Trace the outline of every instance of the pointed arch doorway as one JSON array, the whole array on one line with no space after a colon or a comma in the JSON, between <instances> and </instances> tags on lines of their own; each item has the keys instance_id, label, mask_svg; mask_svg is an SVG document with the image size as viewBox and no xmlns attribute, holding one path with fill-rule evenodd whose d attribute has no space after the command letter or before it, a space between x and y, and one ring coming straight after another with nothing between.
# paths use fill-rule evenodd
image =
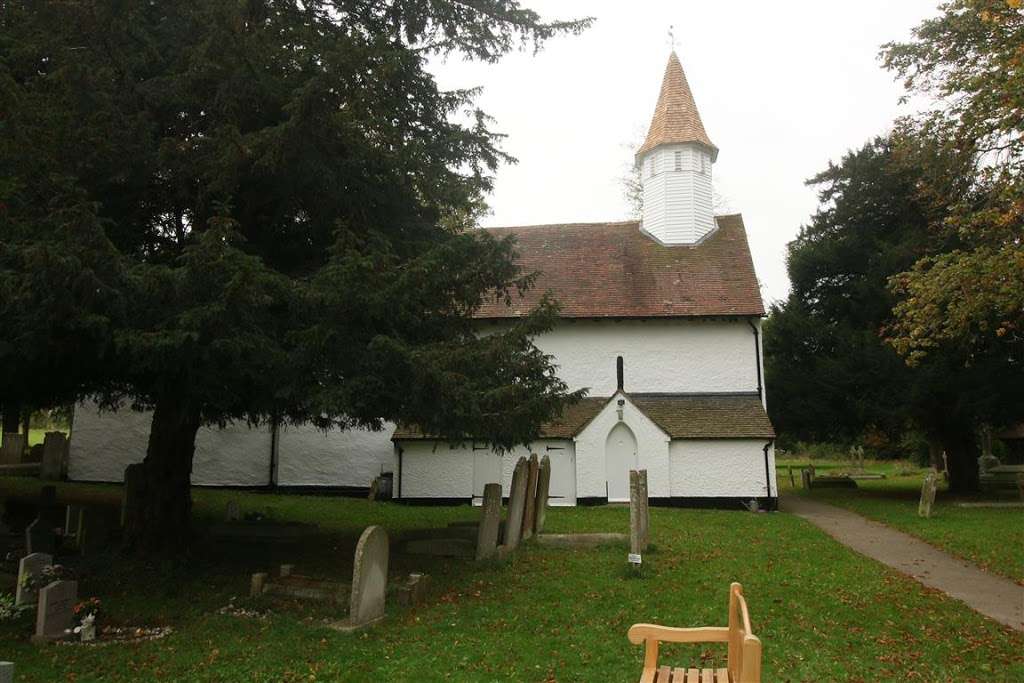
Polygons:
<instances>
[{"instance_id":1,"label":"pointed arch doorway","mask_svg":"<svg viewBox=\"0 0 1024 683\"><path fill-rule=\"evenodd\" d=\"M629 502L629 470L637 468L637 441L632 431L625 423L619 422L611 430L607 438L605 447L607 492L608 502Z\"/></svg>"}]
</instances>

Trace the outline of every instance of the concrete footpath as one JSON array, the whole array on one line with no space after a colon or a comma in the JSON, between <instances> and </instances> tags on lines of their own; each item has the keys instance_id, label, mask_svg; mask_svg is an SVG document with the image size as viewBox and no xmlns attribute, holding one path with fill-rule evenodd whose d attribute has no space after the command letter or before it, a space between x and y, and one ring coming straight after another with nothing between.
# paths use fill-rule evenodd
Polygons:
<instances>
[{"instance_id":1,"label":"concrete footpath","mask_svg":"<svg viewBox=\"0 0 1024 683\"><path fill-rule=\"evenodd\" d=\"M976 611L1016 630L1024 631L1024 588L1009 580L984 571L909 535L865 518L851 511L798 496L785 496L780 501L781 510L804 518L822 529L838 541L859 553L885 564L911 577L925 585L939 590L963 602Z\"/></svg>"}]
</instances>

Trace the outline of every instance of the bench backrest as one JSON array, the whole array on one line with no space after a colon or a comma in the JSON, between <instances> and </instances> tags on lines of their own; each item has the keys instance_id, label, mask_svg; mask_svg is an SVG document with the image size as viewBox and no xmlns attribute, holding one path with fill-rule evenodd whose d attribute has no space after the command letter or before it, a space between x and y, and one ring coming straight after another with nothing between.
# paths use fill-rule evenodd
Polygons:
<instances>
[{"instance_id":1,"label":"bench backrest","mask_svg":"<svg viewBox=\"0 0 1024 683\"><path fill-rule=\"evenodd\" d=\"M731 683L759 683L761 679L761 642L752 632L748 610L740 583L732 583L730 588L729 615L728 658L727 663Z\"/></svg>"}]
</instances>

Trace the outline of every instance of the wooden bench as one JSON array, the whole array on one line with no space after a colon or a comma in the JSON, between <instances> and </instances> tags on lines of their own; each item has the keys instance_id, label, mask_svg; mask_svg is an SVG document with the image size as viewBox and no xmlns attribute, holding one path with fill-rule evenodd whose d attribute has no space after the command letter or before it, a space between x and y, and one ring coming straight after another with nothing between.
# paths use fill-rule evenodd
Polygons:
<instances>
[{"instance_id":1,"label":"wooden bench","mask_svg":"<svg viewBox=\"0 0 1024 683\"><path fill-rule=\"evenodd\" d=\"M681 628L667 627L650 624L635 624L629 629L628 637L632 644L645 644L644 664L640 683L761 683L761 642L752 632L746 603L740 583L732 583L730 587L728 627ZM657 665L660 642L677 643L728 643L727 667L718 669L674 668Z\"/></svg>"}]
</instances>

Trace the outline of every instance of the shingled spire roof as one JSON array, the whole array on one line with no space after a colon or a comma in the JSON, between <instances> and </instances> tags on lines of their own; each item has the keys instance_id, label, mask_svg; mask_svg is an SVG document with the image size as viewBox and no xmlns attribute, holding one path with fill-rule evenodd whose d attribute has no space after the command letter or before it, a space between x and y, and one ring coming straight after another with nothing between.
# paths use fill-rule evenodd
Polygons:
<instances>
[{"instance_id":1,"label":"shingled spire roof","mask_svg":"<svg viewBox=\"0 0 1024 683\"><path fill-rule=\"evenodd\" d=\"M667 64L658 100L646 140L636 154L638 158L646 152L660 145L678 143L694 142L703 144L711 150L713 161L719 151L710 140L705 130L684 72L676 54L673 50Z\"/></svg>"}]
</instances>

